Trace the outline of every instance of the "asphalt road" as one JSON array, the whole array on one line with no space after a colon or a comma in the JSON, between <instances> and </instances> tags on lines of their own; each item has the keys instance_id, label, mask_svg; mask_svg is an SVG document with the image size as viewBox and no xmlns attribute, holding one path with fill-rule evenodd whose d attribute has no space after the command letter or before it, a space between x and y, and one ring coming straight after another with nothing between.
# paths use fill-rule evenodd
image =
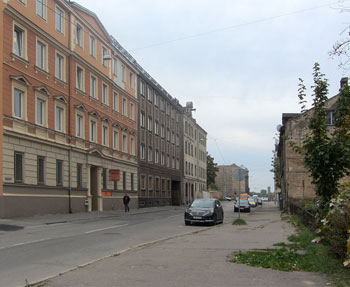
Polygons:
<instances>
[{"instance_id":1,"label":"asphalt road","mask_svg":"<svg viewBox=\"0 0 350 287\"><path fill-rule=\"evenodd\" d=\"M209 227L203 226L185 226L183 219L184 207L170 207L150 210L142 209L126 214L118 213L99 214L94 217L90 214L76 216L72 215L43 217L6 221L0 219L0 224L14 226L25 227L16 231L0 231L0 287L23 286L27 283L38 282L73 269L78 266L82 266L124 251L156 241L188 233L192 233ZM223 209L232 213L233 203L225 203Z\"/></svg>"}]
</instances>

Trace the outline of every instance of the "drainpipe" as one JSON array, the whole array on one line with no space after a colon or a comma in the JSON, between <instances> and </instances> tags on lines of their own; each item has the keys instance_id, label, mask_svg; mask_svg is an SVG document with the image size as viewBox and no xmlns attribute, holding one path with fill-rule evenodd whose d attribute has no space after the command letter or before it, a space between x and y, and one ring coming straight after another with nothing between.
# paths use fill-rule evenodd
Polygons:
<instances>
[{"instance_id":1,"label":"drainpipe","mask_svg":"<svg viewBox=\"0 0 350 287\"><path fill-rule=\"evenodd\" d=\"M72 144L71 139L72 139L71 134L71 83L71 55L69 55L68 58L68 126L69 146L69 150L68 155L69 161L68 159L69 165L69 169L68 167L69 175L69 183L68 192L69 202L69 206L68 210L71 215L72 213L71 191L72 187L71 168L72 163L71 158L72 147L71 144ZM69 42L69 46L71 49L71 27L69 24L69 38L68 36ZM69 23L71 23L71 13L69 13Z\"/></svg>"}]
</instances>

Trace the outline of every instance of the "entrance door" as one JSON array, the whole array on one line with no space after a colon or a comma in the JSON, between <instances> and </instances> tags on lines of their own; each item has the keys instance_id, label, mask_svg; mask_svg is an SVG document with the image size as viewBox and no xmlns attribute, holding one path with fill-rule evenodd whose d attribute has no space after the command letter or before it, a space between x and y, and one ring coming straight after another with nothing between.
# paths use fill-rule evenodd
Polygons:
<instances>
[{"instance_id":1,"label":"entrance door","mask_svg":"<svg viewBox=\"0 0 350 287\"><path fill-rule=\"evenodd\" d=\"M181 199L181 182L179 181L172 181L171 184L171 191L172 201L172 205L180 205Z\"/></svg>"},{"instance_id":2,"label":"entrance door","mask_svg":"<svg viewBox=\"0 0 350 287\"><path fill-rule=\"evenodd\" d=\"M98 182L97 178L98 174L98 168L95 166L91 166L90 171L90 179L91 185L90 187L92 199L92 211L98 211L98 188L97 184Z\"/></svg>"}]
</instances>

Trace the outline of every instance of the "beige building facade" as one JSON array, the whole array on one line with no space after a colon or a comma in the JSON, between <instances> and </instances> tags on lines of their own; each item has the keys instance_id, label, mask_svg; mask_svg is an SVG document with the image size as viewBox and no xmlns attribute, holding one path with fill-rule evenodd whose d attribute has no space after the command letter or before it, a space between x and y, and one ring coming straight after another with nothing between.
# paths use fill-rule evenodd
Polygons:
<instances>
[{"instance_id":1,"label":"beige building facade","mask_svg":"<svg viewBox=\"0 0 350 287\"><path fill-rule=\"evenodd\" d=\"M194 118L192 116L193 104L189 101L184 109L183 119L184 141L184 160L183 162L184 166L183 187L182 204L187 204L198 198L203 198L203 191L206 191L207 183L207 134L205 130L201 128Z\"/></svg>"},{"instance_id":2,"label":"beige building facade","mask_svg":"<svg viewBox=\"0 0 350 287\"><path fill-rule=\"evenodd\" d=\"M241 193L249 193L249 173L248 169L240 167L235 164L230 165L225 165L217 166L218 170L215 181L215 183L223 196L228 196L233 198L237 197ZM235 172L240 169L244 177L240 182L235 177Z\"/></svg>"}]
</instances>

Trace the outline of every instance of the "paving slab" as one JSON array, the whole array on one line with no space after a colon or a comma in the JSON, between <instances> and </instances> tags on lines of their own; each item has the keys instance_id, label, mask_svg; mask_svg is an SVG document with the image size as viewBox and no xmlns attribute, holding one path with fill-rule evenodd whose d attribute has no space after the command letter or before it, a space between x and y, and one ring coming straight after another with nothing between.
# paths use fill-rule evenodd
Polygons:
<instances>
[{"instance_id":1,"label":"paving slab","mask_svg":"<svg viewBox=\"0 0 350 287\"><path fill-rule=\"evenodd\" d=\"M229 286L246 287L250 286L273 287L281 287L325 286L328 282L327 278L321 274L304 272L285 272L253 267L229 262L233 252L240 250L245 250L257 248L272 248L274 243L286 242L289 235L294 233L295 229L289 224L280 218L280 213L274 204L270 203L259 208L245 218L249 224L245 226L232 226L231 221L238 215L232 213L226 214L225 224L216 226L196 233L175 237L124 252L117 256L111 257L61 275L48 280L44 287L61 287L72 286L79 287L96 286L103 287L120 286L139 287L172 286L176 287L185 286Z\"/></svg>"}]
</instances>

